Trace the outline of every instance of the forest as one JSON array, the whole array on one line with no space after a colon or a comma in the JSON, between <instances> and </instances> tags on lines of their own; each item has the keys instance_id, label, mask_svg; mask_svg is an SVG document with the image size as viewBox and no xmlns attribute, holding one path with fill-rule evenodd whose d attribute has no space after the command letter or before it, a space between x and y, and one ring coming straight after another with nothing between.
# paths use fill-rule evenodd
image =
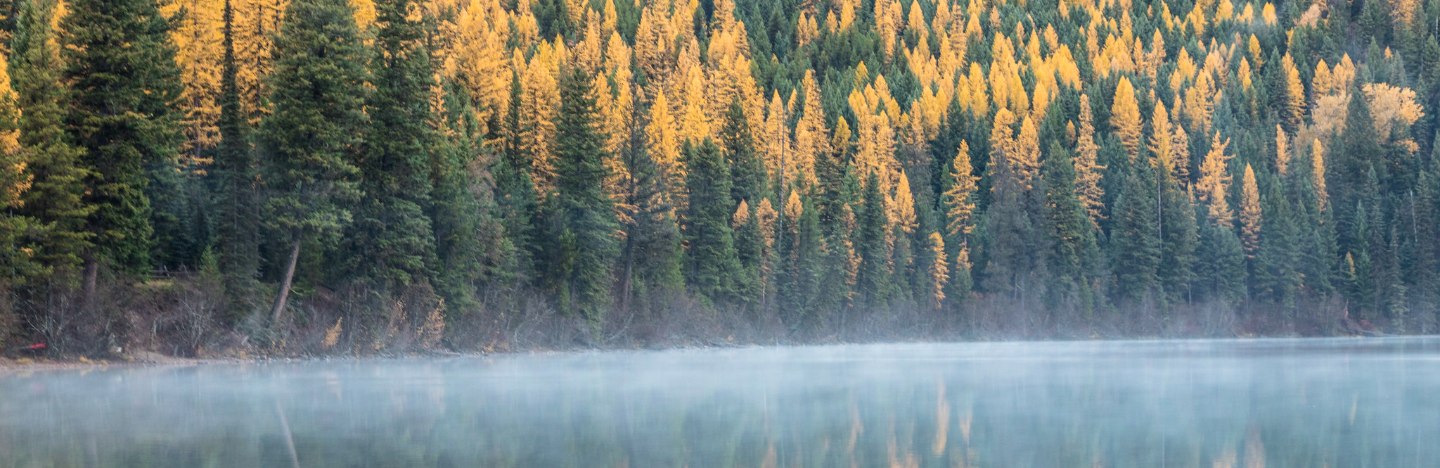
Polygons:
<instances>
[{"instance_id":1,"label":"forest","mask_svg":"<svg viewBox=\"0 0 1440 468\"><path fill-rule=\"evenodd\" d=\"M955 339L1429 334L1440 330L1440 165L1434 109L1440 102L1440 3L1411 0L1324 0L1269 3L1222 0L613 0L2 0L0 32L0 343L7 350L37 342L64 355L105 356L140 349L187 356L455 351Z\"/></svg>"}]
</instances>

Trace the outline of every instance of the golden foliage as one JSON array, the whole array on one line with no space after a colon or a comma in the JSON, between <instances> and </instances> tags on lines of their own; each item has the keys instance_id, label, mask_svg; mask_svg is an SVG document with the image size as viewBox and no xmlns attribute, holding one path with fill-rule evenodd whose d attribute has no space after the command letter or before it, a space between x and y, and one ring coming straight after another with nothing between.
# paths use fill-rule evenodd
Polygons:
<instances>
[{"instance_id":1,"label":"golden foliage","mask_svg":"<svg viewBox=\"0 0 1440 468\"><path fill-rule=\"evenodd\" d=\"M0 176L0 201L0 209L19 208L23 203L22 196L31 186L33 178L27 171L27 162L20 156L21 148L19 141L18 118L17 94L12 87L8 69L8 57L0 53L0 118L7 120L0 123L0 128L7 129L0 132L0 171L9 172Z\"/></svg>"},{"instance_id":2,"label":"golden foliage","mask_svg":"<svg viewBox=\"0 0 1440 468\"><path fill-rule=\"evenodd\" d=\"M1284 106L1281 110L1281 117L1286 127L1292 131L1299 128L1304 121L1306 94L1297 69L1290 54L1286 53L1281 60L1283 77Z\"/></svg>"},{"instance_id":3,"label":"golden foliage","mask_svg":"<svg viewBox=\"0 0 1440 468\"><path fill-rule=\"evenodd\" d=\"M560 104L558 79L565 52L563 43L542 42L522 72L519 114L521 134L517 136L522 150L532 158L533 179L542 198L552 191L556 175L553 145L555 134L555 123Z\"/></svg>"},{"instance_id":4,"label":"golden foliage","mask_svg":"<svg viewBox=\"0 0 1440 468\"><path fill-rule=\"evenodd\" d=\"M1423 110L1416 100L1416 94L1414 90L1383 83L1369 83L1362 86L1362 91L1370 108L1377 134L1386 141L1395 140L1395 130L1400 129L1405 129L1417 122L1424 114ZM1398 141L1405 141L1409 138L1401 136Z\"/></svg>"},{"instance_id":5,"label":"golden foliage","mask_svg":"<svg viewBox=\"0 0 1440 468\"><path fill-rule=\"evenodd\" d=\"M175 60L181 74L182 90L180 106L183 113L183 125L185 136L182 153L189 164L204 165L209 163L208 157L202 156L206 150L213 148L219 141L218 123L220 111L218 100L220 93L220 79L223 55L223 18L224 0L182 0L166 4L161 14L174 15L179 9L184 13L170 33L175 49Z\"/></svg>"},{"instance_id":6,"label":"golden foliage","mask_svg":"<svg viewBox=\"0 0 1440 468\"><path fill-rule=\"evenodd\" d=\"M1230 156L1225 153L1229 140L1222 141L1217 131L1213 136L1209 151L1205 156L1200 168L1201 174L1199 179L1196 183L1197 195L1207 205L1209 217L1212 221L1221 226L1228 227L1232 226L1232 214L1227 199L1230 180L1228 174L1228 163Z\"/></svg>"},{"instance_id":7,"label":"golden foliage","mask_svg":"<svg viewBox=\"0 0 1440 468\"><path fill-rule=\"evenodd\" d=\"M1291 157L1289 150L1288 138L1282 127L1276 124L1276 168L1281 176L1286 175Z\"/></svg>"},{"instance_id":8,"label":"golden foliage","mask_svg":"<svg viewBox=\"0 0 1440 468\"><path fill-rule=\"evenodd\" d=\"M1074 162L1076 176L1075 181L1075 193L1085 207L1091 221L1096 227L1103 216L1103 190L1100 185L1104 166L1099 163L1098 156L1099 147L1096 143L1092 109L1088 95L1082 94L1080 98L1079 128L1076 138L1076 158Z\"/></svg>"},{"instance_id":9,"label":"golden foliage","mask_svg":"<svg viewBox=\"0 0 1440 468\"><path fill-rule=\"evenodd\" d=\"M826 127L819 86L812 71L807 71L802 81L804 101L803 110L795 128L794 151L795 155L786 171L787 182L796 182L808 187L815 184L814 165L815 159L829 154L829 132Z\"/></svg>"},{"instance_id":10,"label":"golden foliage","mask_svg":"<svg viewBox=\"0 0 1440 468\"><path fill-rule=\"evenodd\" d=\"M944 240L938 232L931 232L927 238L930 249L931 261L928 274L929 282L929 299L932 308L938 310L943 304L945 297L944 291L949 279L949 267L946 256Z\"/></svg>"},{"instance_id":11,"label":"golden foliage","mask_svg":"<svg viewBox=\"0 0 1440 468\"><path fill-rule=\"evenodd\" d=\"M1252 167L1247 163L1243 176L1240 203L1241 241L1245 252L1248 258L1254 258L1260 247L1260 242L1262 219L1258 188L1255 174Z\"/></svg>"},{"instance_id":12,"label":"golden foliage","mask_svg":"<svg viewBox=\"0 0 1440 468\"><path fill-rule=\"evenodd\" d=\"M1311 161L1312 169L1311 173L1312 181L1315 187L1318 205L1318 209L1323 211L1328 208L1328 193L1326 185L1326 170L1324 149L1319 139L1312 140Z\"/></svg>"},{"instance_id":13,"label":"golden foliage","mask_svg":"<svg viewBox=\"0 0 1440 468\"><path fill-rule=\"evenodd\" d=\"M1128 77L1122 77L1117 85L1112 104L1110 121L1113 128L1132 161L1138 159L1142 148L1142 125L1138 103L1135 94L1135 90Z\"/></svg>"},{"instance_id":14,"label":"golden foliage","mask_svg":"<svg viewBox=\"0 0 1440 468\"><path fill-rule=\"evenodd\" d=\"M891 202L889 220L893 226L908 234L913 233L917 226L915 203L909 180L903 169L899 175L899 181L896 187L894 196L890 198Z\"/></svg>"},{"instance_id":15,"label":"golden foliage","mask_svg":"<svg viewBox=\"0 0 1440 468\"><path fill-rule=\"evenodd\" d=\"M943 195L943 200L948 220L946 225L948 234L953 237L970 234L973 229L972 217L976 208L974 197L978 189L978 177L974 175L967 141L962 141L951 165L952 182Z\"/></svg>"}]
</instances>

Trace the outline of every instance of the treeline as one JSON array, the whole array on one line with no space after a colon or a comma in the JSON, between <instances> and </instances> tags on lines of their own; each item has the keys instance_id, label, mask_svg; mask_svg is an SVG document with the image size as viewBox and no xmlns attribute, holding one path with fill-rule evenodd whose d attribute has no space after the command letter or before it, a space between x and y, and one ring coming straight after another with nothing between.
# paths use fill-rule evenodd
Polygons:
<instances>
[{"instance_id":1,"label":"treeline","mask_svg":"<svg viewBox=\"0 0 1440 468\"><path fill-rule=\"evenodd\" d=\"M1413 0L1238 3L1226 0L821 1L675 0L13 0L4 4L5 66L0 73L0 331L14 339L45 340L75 353L142 345L195 354L208 347L377 350L444 345L464 349L550 344L867 339L889 337L1433 333L1440 317L1440 177L1431 109L1440 99L1440 5Z\"/></svg>"}]
</instances>

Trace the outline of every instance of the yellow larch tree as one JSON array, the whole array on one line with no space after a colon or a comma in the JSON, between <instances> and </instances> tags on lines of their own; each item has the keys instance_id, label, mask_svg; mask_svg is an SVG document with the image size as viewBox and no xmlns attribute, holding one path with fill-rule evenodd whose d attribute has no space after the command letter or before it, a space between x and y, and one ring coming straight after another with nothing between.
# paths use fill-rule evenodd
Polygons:
<instances>
[{"instance_id":1,"label":"yellow larch tree","mask_svg":"<svg viewBox=\"0 0 1440 468\"><path fill-rule=\"evenodd\" d=\"M902 27L902 7L898 0L875 0L873 14L875 31L879 38L882 51L887 58L894 56L896 40Z\"/></svg>"},{"instance_id":2,"label":"yellow larch tree","mask_svg":"<svg viewBox=\"0 0 1440 468\"><path fill-rule=\"evenodd\" d=\"M1076 154L1074 163L1075 173L1075 193L1085 207L1091 221L1096 227L1103 216L1103 191L1100 185L1104 168L1098 160L1099 147L1095 141L1095 131L1093 121L1093 113L1088 95L1082 94L1080 98L1079 125L1076 137Z\"/></svg>"},{"instance_id":3,"label":"yellow larch tree","mask_svg":"<svg viewBox=\"0 0 1440 468\"><path fill-rule=\"evenodd\" d=\"M801 12L797 19L796 34L797 48L803 48L819 37L819 26L813 15L808 12Z\"/></svg>"},{"instance_id":4,"label":"yellow larch tree","mask_svg":"<svg viewBox=\"0 0 1440 468\"><path fill-rule=\"evenodd\" d=\"M264 104L269 93L267 80L273 66L274 41L284 12L288 5L288 0L232 0L235 54L237 65L237 86L240 96L240 107L242 112L251 123L257 123L268 111Z\"/></svg>"},{"instance_id":5,"label":"yellow larch tree","mask_svg":"<svg viewBox=\"0 0 1440 468\"><path fill-rule=\"evenodd\" d=\"M1219 94L1216 90L1211 73L1207 71L1200 71L1193 84L1185 91L1184 100L1186 104L1184 114L1192 129L1204 133L1210 133L1214 108L1214 103L1219 100Z\"/></svg>"},{"instance_id":6,"label":"yellow larch tree","mask_svg":"<svg viewBox=\"0 0 1440 468\"><path fill-rule=\"evenodd\" d=\"M1242 57L1236 73L1241 85L1242 90L1249 91L1253 88L1253 80L1252 71L1249 60L1246 58Z\"/></svg>"},{"instance_id":7,"label":"yellow larch tree","mask_svg":"<svg viewBox=\"0 0 1440 468\"><path fill-rule=\"evenodd\" d=\"M642 11L635 35L634 44L634 58L640 69L644 72L647 79L654 81L662 80L669 76L674 66L674 35L669 26L669 21L664 17L663 13L657 12L655 4L649 4Z\"/></svg>"},{"instance_id":8,"label":"yellow larch tree","mask_svg":"<svg viewBox=\"0 0 1440 468\"><path fill-rule=\"evenodd\" d=\"M605 40L608 39L608 33L602 32L601 18L599 14L587 14L583 21L581 38L572 47L572 54L570 65L588 73L594 73L603 65Z\"/></svg>"},{"instance_id":9,"label":"yellow larch tree","mask_svg":"<svg viewBox=\"0 0 1440 468\"><path fill-rule=\"evenodd\" d=\"M645 130L647 146L651 157L655 161L664 187L672 195L683 190L683 183L686 172L684 162L681 153L682 137L679 132L675 119L671 113L668 97L663 91L657 89L649 108L649 118Z\"/></svg>"},{"instance_id":10,"label":"yellow larch tree","mask_svg":"<svg viewBox=\"0 0 1440 468\"><path fill-rule=\"evenodd\" d=\"M493 0L471 0L457 14L450 52L441 66L446 78L460 84L467 92L475 108L477 120L483 124L502 121L507 110L512 74L505 52L504 38L494 21L506 19Z\"/></svg>"},{"instance_id":11,"label":"yellow larch tree","mask_svg":"<svg viewBox=\"0 0 1440 468\"><path fill-rule=\"evenodd\" d=\"M1312 169L1311 173L1312 181L1316 191L1318 205L1318 209L1322 211L1328 208L1328 193L1326 185L1326 170L1324 149L1319 139L1312 140L1311 157L1311 163Z\"/></svg>"},{"instance_id":12,"label":"yellow larch tree","mask_svg":"<svg viewBox=\"0 0 1440 468\"><path fill-rule=\"evenodd\" d=\"M947 220L946 224L947 232L952 238L970 234L974 227L972 218L974 214L976 207L974 198L978 190L978 177L974 175L970 156L968 143L962 140L956 155L952 161L950 169L951 173L951 183L944 193L943 198Z\"/></svg>"},{"instance_id":13,"label":"yellow larch tree","mask_svg":"<svg viewBox=\"0 0 1440 468\"><path fill-rule=\"evenodd\" d=\"M762 130L758 136L767 172L771 180L784 180L788 159L792 157L791 139L789 133L787 124L788 116L787 107L776 90L766 108L766 114Z\"/></svg>"},{"instance_id":14,"label":"yellow larch tree","mask_svg":"<svg viewBox=\"0 0 1440 468\"><path fill-rule=\"evenodd\" d=\"M1190 161L1191 155L1189 149L1190 142L1188 134L1182 125L1172 125L1173 131L1171 135L1171 144L1170 148L1171 154L1169 169L1172 175L1184 185L1188 185L1190 170Z\"/></svg>"},{"instance_id":15,"label":"yellow larch tree","mask_svg":"<svg viewBox=\"0 0 1440 468\"><path fill-rule=\"evenodd\" d=\"M1135 94L1135 90L1128 77L1121 77L1117 85L1112 104L1110 122L1116 134L1132 161L1138 160L1142 148L1143 132L1140 111Z\"/></svg>"},{"instance_id":16,"label":"yellow larch tree","mask_svg":"<svg viewBox=\"0 0 1440 468\"><path fill-rule=\"evenodd\" d=\"M506 12L507 20L510 26L509 31L508 42L518 44L533 44L540 40L540 32L538 19L533 12L532 0L516 0L514 9Z\"/></svg>"},{"instance_id":17,"label":"yellow larch tree","mask_svg":"<svg viewBox=\"0 0 1440 468\"><path fill-rule=\"evenodd\" d=\"M989 99L988 82L979 64L971 62L967 74L959 79L959 84L957 88L957 98L962 108L968 110L973 116L983 116L989 113Z\"/></svg>"},{"instance_id":18,"label":"yellow larch tree","mask_svg":"<svg viewBox=\"0 0 1440 468\"><path fill-rule=\"evenodd\" d=\"M892 225L907 234L913 233L917 227L917 220L913 195L908 177L904 171L900 169L898 182L893 197L888 197L892 202L889 208L890 214L888 218Z\"/></svg>"},{"instance_id":19,"label":"yellow larch tree","mask_svg":"<svg viewBox=\"0 0 1440 468\"><path fill-rule=\"evenodd\" d=\"M932 309L938 310L943 306L945 297L945 289L949 281L949 266L946 256L944 240L938 232L931 232L928 237L928 244L930 251L930 264L928 273L929 285L929 300Z\"/></svg>"},{"instance_id":20,"label":"yellow larch tree","mask_svg":"<svg viewBox=\"0 0 1440 468\"><path fill-rule=\"evenodd\" d=\"M609 129L610 138L607 143L607 151L618 154L631 133L635 102L635 88L632 69L630 65L630 51L617 32L612 32L607 45L605 64L611 83L615 83L614 98L610 100L608 108L602 108L604 120ZM604 73L599 78L605 78Z\"/></svg>"},{"instance_id":21,"label":"yellow larch tree","mask_svg":"<svg viewBox=\"0 0 1440 468\"><path fill-rule=\"evenodd\" d=\"M1275 162L1278 173L1282 176L1287 175L1289 162L1291 158L1288 137L1283 128L1277 123L1275 140L1276 144L1276 158Z\"/></svg>"},{"instance_id":22,"label":"yellow larch tree","mask_svg":"<svg viewBox=\"0 0 1440 468\"><path fill-rule=\"evenodd\" d=\"M798 182L807 187L813 186L815 182L814 163L817 157L823 157L831 152L829 145L830 132L826 129L825 119L819 86L812 70L807 70L802 80L803 106L799 120L796 124L794 135L794 157L790 159L791 164L787 169L787 182Z\"/></svg>"},{"instance_id":23,"label":"yellow larch tree","mask_svg":"<svg viewBox=\"0 0 1440 468\"><path fill-rule=\"evenodd\" d=\"M1253 259L1259 250L1262 225L1262 216L1256 177L1252 167L1247 163L1243 175L1240 203L1241 241L1247 257Z\"/></svg>"},{"instance_id":24,"label":"yellow larch tree","mask_svg":"<svg viewBox=\"0 0 1440 468\"><path fill-rule=\"evenodd\" d=\"M182 0L166 4L162 14L173 15L183 10L180 20L170 32L175 48L175 60L180 72L183 86L180 105L183 116L185 139L182 150L188 164L197 167L208 164L208 157L202 156L219 142L218 122L220 111L217 101L220 93L220 79L223 50L223 18L224 0Z\"/></svg>"},{"instance_id":25,"label":"yellow larch tree","mask_svg":"<svg viewBox=\"0 0 1440 468\"><path fill-rule=\"evenodd\" d=\"M1298 129L1304 122L1306 95L1298 70L1293 61L1291 55L1287 53L1281 60L1283 77L1284 107L1280 109L1282 121L1287 129L1292 132Z\"/></svg>"},{"instance_id":26,"label":"yellow larch tree","mask_svg":"<svg viewBox=\"0 0 1440 468\"><path fill-rule=\"evenodd\" d=\"M699 143L712 135L710 119L705 110L707 103L705 84L702 73L699 67L693 67L688 70L684 90L683 112L680 120L681 135L684 140Z\"/></svg>"},{"instance_id":27,"label":"yellow larch tree","mask_svg":"<svg viewBox=\"0 0 1440 468\"><path fill-rule=\"evenodd\" d=\"M1157 102L1152 113L1151 126L1151 134L1149 140L1149 148L1154 158L1154 166L1158 169L1162 169L1164 174L1168 177L1174 177L1173 169L1175 165L1173 147L1173 132L1168 113L1163 102Z\"/></svg>"},{"instance_id":28,"label":"yellow larch tree","mask_svg":"<svg viewBox=\"0 0 1440 468\"><path fill-rule=\"evenodd\" d=\"M1230 140L1222 141L1217 131L1212 138L1210 149L1205 156L1200 168L1200 177L1196 183L1197 195L1206 204L1209 217L1212 221L1221 226L1228 227L1232 226L1233 216L1227 199L1230 180L1227 172L1229 157L1225 152Z\"/></svg>"},{"instance_id":29,"label":"yellow larch tree","mask_svg":"<svg viewBox=\"0 0 1440 468\"><path fill-rule=\"evenodd\" d=\"M1038 174L1041 160L1041 153L1037 127L1028 115L1022 119L1019 132L1006 156L1006 160L1012 167L1021 186L1027 190L1034 188L1032 184Z\"/></svg>"},{"instance_id":30,"label":"yellow larch tree","mask_svg":"<svg viewBox=\"0 0 1440 468\"><path fill-rule=\"evenodd\" d=\"M542 198L550 194L554 186L556 171L553 148L556 115L560 105L560 94L558 86L558 78L564 53L563 44L552 45L547 41L540 44L535 54L526 65L521 80L521 102L519 106L520 135L519 140L523 150L532 158L533 179Z\"/></svg>"},{"instance_id":31,"label":"yellow larch tree","mask_svg":"<svg viewBox=\"0 0 1440 468\"><path fill-rule=\"evenodd\" d=\"M838 30L845 30L849 29L856 19L856 11L858 0L840 0L839 4L838 25Z\"/></svg>"},{"instance_id":32,"label":"yellow larch tree","mask_svg":"<svg viewBox=\"0 0 1440 468\"><path fill-rule=\"evenodd\" d=\"M377 15L375 0L349 0L352 8L356 25L362 37L369 37L367 32L376 21Z\"/></svg>"}]
</instances>

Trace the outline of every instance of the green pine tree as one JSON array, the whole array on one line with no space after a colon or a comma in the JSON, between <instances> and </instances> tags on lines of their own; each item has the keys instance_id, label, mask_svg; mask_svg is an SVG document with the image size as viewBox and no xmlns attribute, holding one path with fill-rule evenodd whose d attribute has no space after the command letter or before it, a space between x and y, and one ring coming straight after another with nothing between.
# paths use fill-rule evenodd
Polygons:
<instances>
[{"instance_id":1,"label":"green pine tree","mask_svg":"<svg viewBox=\"0 0 1440 468\"><path fill-rule=\"evenodd\" d=\"M1199 230L1199 244L1197 248L1197 257L1207 259L1196 263L1196 298L1223 303L1235 303L1244 297L1245 258L1241 242L1233 230L1222 227L1212 222L1203 222Z\"/></svg>"},{"instance_id":2,"label":"green pine tree","mask_svg":"<svg viewBox=\"0 0 1440 468\"><path fill-rule=\"evenodd\" d=\"M1163 254L1163 248L1156 222L1155 177L1149 165L1137 165L1126 173L1121 192L1114 203L1110 241L1112 264L1116 266L1116 297L1122 302L1135 303L1153 298L1159 287L1158 271Z\"/></svg>"},{"instance_id":3,"label":"green pine tree","mask_svg":"<svg viewBox=\"0 0 1440 468\"><path fill-rule=\"evenodd\" d=\"M796 334L806 326L814 324L816 317L816 303L821 294L833 294L827 291L822 293L820 283L822 263L818 261L825 249L820 226L818 210L811 201L795 192L791 192L783 209L781 218L778 223L777 252L781 264L776 297L781 318L792 334Z\"/></svg>"},{"instance_id":4,"label":"green pine tree","mask_svg":"<svg viewBox=\"0 0 1440 468\"><path fill-rule=\"evenodd\" d=\"M884 196L880 190L878 177L872 172L866 180L862 198L862 204L857 217L857 235L856 252L860 258L860 265L857 273L856 286L860 299L860 303L869 306L878 306L886 303L890 286L889 253L885 235L888 219Z\"/></svg>"},{"instance_id":5,"label":"green pine tree","mask_svg":"<svg viewBox=\"0 0 1440 468\"><path fill-rule=\"evenodd\" d=\"M660 176L658 166L647 150L641 125L635 125L623 149L622 158L631 177L625 192L625 203L633 209L623 228L626 234L621 256L620 283L622 310L635 310L637 300L664 300L684 290L682 263L681 238L673 206L667 201L663 180Z\"/></svg>"},{"instance_id":6,"label":"green pine tree","mask_svg":"<svg viewBox=\"0 0 1440 468\"><path fill-rule=\"evenodd\" d=\"M753 206L763 195L767 184L765 167L756 150L756 143L738 97L731 104L726 114L720 134L720 140L730 172L732 204L737 204L743 200L747 201Z\"/></svg>"},{"instance_id":7,"label":"green pine tree","mask_svg":"<svg viewBox=\"0 0 1440 468\"><path fill-rule=\"evenodd\" d=\"M493 168L493 174L496 180L495 197L504 229L506 241L512 247L513 257L509 271L522 284L534 279L535 273L535 261L540 255L538 216L539 204L537 191L530 173L533 155L528 154L518 137L523 134L521 114L522 88L518 76L512 76L510 106L503 128L503 149Z\"/></svg>"},{"instance_id":8,"label":"green pine tree","mask_svg":"<svg viewBox=\"0 0 1440 468\"><path fill-rule=\"evenodd\" d=\"M33 177L28 170L18 143L19 109L16 104L17 98L9 84L9 77L0 63L0 341L8 335L10 286L23 283L31 276L40 272L42 266L34 260L35 246L29 237L35 224L34 220L18 212L23 203L23 195L32 184Z\"/></svg>"},{"instance_id":9,"label":"green pine tree","mask_svg":"<svg viewBox=\"0 0 1440 468\"><path fill-rule=\"evenodd\" d=\"M1070 153L1056 142L1051 145L1043 163L1041 177L1044 185L1045 201L1045 234L1050 237L1052 250L1048 256L1049 271L1053 276L1048 291L1052 298L1051 307L1085 307L1082 302L1095 266L1094 256L1098 253L1094 229L1084 204L1078 197L1074 189L1075 171Z\"/></svg>"},{"instance_id":10,"label":"green pine tree","mask_svg":"<svg viewBox=\"0 0 1440 468\"><path fill-rule=\"evenodd\" d=\"M1163 227L1161 234L1162 246L1162 258L1157 272L1160 283L1171 302L1188 302L1191 297L1191 286L1195 279L1196 252L1199 241L1199 236L1195 206L1192 195L1170 178L1166 178L1161 181L1163 185L1160 201L1163 205L1160 221Z\"/></svg>"},{"instance_id":11,"label":"green pine tree","mask_svg":"<svg viewBox=\"0 0 1440 468\"><path fill-rule=\"evenodd\" d=\"M265 175L270 197L266 204L268 226L288 250L280 288L271 313L272 324L281 322L303 245L307 244L322 250L333 249L352 215L349 207L360 195L357 185L359 171L354 164L368 120L363 110L366 54L362 46L349 2L342 0L297 0L290 3L276 43L274 71L270 78L272 113L263 123L263 135L267 157Z\"/></svg>"},{"instance_id":12,"label":"green pine tree","mask_svg":"<svg viewBox=\"0 0 1440 468\"><path fill-rule=\"evenodd\" d=\"M606 175L604 137L598 132L599 118L590 89L590 77L579 68L565 71L561 86L561 103L556 124L556 194L547 200L544 215L548 231L546 236L548 265L545 270L559 296L561 310L585 319L596 333L611 303L612 269L619 252L616 234L619 228L610 197L602 189Z\"/></svg>"},{"instance_id":13,"label":"green pine tree","mask_svg":"<svg viewBox=\"0 0 1440 468\"><path fill-rule=\"evenodd\" d=\"M431 153L440 147L430 100L433 74L424 26L420 18L410 16L419 6L409 0L383 0L377 3L377 19L372 71L375 90L366 105L371 124L367 137L366 148L357 164L360 170L363 196L348 235L350 265L356 279L392 293L399 293L413 284L428 283L437 263L433 226L428 213L431 203Z\"/></svg>"},{"instance_id":14,"label":"green pine tree","mask_svg":"<svg viewBox=\"0 0 1440 468\"><path fill-rule=\"evenodd\" d=\"M179 192L178 146L182 138L176 104L180 90L179 74L174 61L174 46L169 41L169 20L160 13L156 0L79 0L67 3L67 13L61 20L60 48L65 67L61 77L73 90L65 103L68 112L65 119L71 140L84 151L81 163L93 170L86 180L86 202L97 208L88 219L88 229L95 237L95 248L85 254L87 266L86 297L93 297L95 277L101 262L128 272L144 271L156 260L168 267L181 260L172 249L183 234L182 221L185 197ZM152 200L159 200L159 209L152 207Z\"/></svg>"},{"instance_id":15,"label":"green pine tree","mask_svg":"<svg viewBox=\"0 0 1440 468\"><path fill-rule=\"evenodd\" d=\"M59 84L62 67L58 50L53 39L52 20L56 7L55 0L33 0L22 3L13 40L10 72L19 107L24 110L19 117L20 145L31 179L30 189L23 194L23 202L18 212L34 220L37 231L31 236L37 250L34 258L53 272L61 283L78 272L83 254L91 249L94 236L87 228L87 220L95 208L84 201L85 181L92 171L81 161L82 151L70 144L64 120L69 99L68 88Z\"/></svg>"},{"instance_id":16,"label":"green pine tree","mask_svg":"<svg viewBox=\"0 0 1440 468\"><path fill-rule=\"evenodd\" d=\"M224 35L224 54L221 80L220 119L218 125L221 138L210 174L214 179L215 193L212 208L217 230L216 246L218 266L223 278L227 296L227 306L234 317L250 294L256 291L260 262L260 238L261 204L258 191L258 167L250 137L249 123L242 114L237 79L238 66L236 62L234 38L234 14L232 0L226 0L223 19Z\"/></svg>"},{"instance_id":17,"label":"green pine tree","mask_svg":"<svg viewBox=\"0 0 1440 468\"><path fill-rule=\"evenodd\" d=\"M686 264L686 280L691 289L701 297L711 301L720 302L735 300L735 282L739 274L739 265L730 224L734 206L731 202L730 172L720 148L707 139L698 145L687 144L684 153L688 171L686 182L688 204L684 218L684 230L687 247Z\"/></svg>"},{"instance_id":18,"label":"green pine tree","mask_svg":"<svg viewBox=\"0 0 1440 468\"><path fill-rule=\"evenodd\" d=\"M461 90L452 86L445 100L447 113L436 148L431 152L430 177L433 188L432 202L428 214L431 218L437 259L435 277L436 287L446 300L447 319L478 308L476 295L483 284L504 276L505 269L511 266L509 259L513 257L513 246L506 242L494 199L494 181L491 175L491 163L496 159L480 141L485 136L477 134L483 126Z\"/></svg>"}]
</instances>

